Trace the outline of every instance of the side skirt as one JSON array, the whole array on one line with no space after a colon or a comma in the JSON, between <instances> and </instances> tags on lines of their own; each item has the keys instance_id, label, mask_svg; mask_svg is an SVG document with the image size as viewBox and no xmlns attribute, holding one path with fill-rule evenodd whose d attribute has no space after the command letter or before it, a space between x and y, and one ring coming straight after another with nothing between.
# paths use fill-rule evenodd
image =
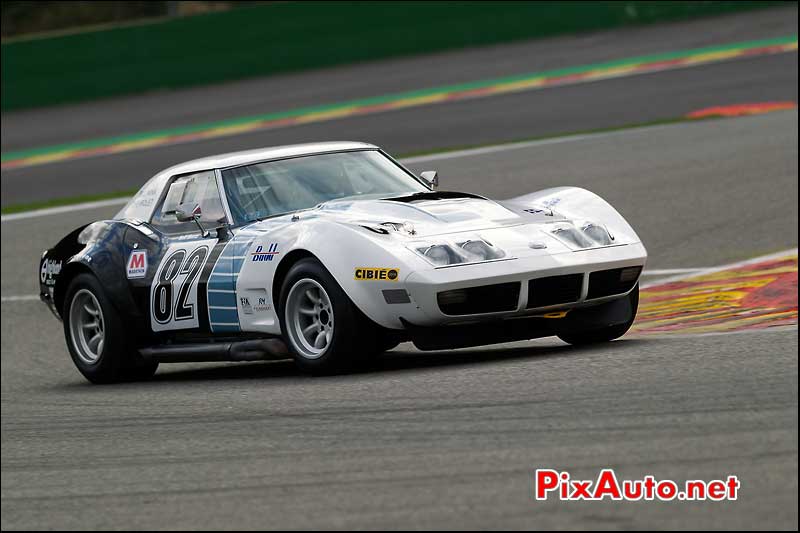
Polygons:
<instances>
[{"instance_id":1,"label":"side skirt","mask_svg":"<svg viewBox=\"0 0 800 533\"><path fill-rule=\"evenodd\" d=\"M289 359L290 355L284 343L278 339L255 339L253 340L159 345L140 349L140 353L143 358L164 363L203 362L224 361L233 362Z\"/></svg>"}]
</instances>

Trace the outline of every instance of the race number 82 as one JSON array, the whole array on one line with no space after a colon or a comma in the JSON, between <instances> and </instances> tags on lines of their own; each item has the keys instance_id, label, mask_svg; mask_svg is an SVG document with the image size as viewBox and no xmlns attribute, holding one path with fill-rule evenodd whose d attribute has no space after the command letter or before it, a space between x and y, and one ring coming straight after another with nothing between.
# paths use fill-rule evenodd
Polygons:
<instances>
[{"instance_id":1,"label":"race number 82","mask_svg":"<svg viewBox=\"0 0 800 533\"><path fill-rule=\"evenodd\" d=\"M187 255L187 251L180 249L174 252L165 259L158 274L157 283L153 292L153 316L158 323L165 324L173 320L185 320L194 318L194 305L189 302L189 297L208 253L208 247L202 246L197 248ZM177 287L177 298L173 305L173 296Z\"/></svg>"}]
</instances>

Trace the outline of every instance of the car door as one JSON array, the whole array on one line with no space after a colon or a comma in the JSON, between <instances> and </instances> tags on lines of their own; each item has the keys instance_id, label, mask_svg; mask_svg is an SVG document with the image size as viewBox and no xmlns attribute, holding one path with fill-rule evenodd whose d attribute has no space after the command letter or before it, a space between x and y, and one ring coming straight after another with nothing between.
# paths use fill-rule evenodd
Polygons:
<instances>
[{"instance_id":1,"label":"car door","mask_svg":"<svg viewBox=\"0 0 800 533\"><path fill-rule=\"evenodd\" d=\"M219 238L216 228L227 222L214 170L173 177L150 221L129 230L126 234L126 275L141 315L149 321L150 329L156 333L182 330L206 332L213 331L210 324L212 313L217 321L238 319L235 296L235 278L226 264L232 261L221 255L226 243L225 232ZM179 221L176 212L179 206L192 208L198 206L199 220ZM217 294L230 294L228 298L219 298ZM209 285L216 291L210 294Z\"/></svg>"}]
</instances>

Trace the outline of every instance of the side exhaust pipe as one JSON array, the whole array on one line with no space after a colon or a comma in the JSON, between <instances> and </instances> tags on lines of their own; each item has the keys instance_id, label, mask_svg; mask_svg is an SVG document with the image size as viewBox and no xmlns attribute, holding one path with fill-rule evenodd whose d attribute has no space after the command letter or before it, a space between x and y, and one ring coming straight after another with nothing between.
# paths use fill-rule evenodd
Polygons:
<instances>
[{"instance_id":1,"label":"side exhaust pipe","mask_svg":"<svg viewBox=\"0 0 800 533\"><path fill-rule=\"evenodd\" d=\"M143 358L165 363L202 362L228 361L234 362L287 359L291 357L284 343L278 339L258 339L232 342L179 344L167 345L144 348L139 351Z\"/></svg>"}]
</instances>

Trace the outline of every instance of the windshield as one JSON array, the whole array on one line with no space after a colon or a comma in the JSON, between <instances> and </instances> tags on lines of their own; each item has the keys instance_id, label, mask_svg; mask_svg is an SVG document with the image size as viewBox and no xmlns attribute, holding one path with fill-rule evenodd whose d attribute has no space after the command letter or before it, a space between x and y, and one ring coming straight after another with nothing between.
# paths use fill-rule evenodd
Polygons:
<instances>
[{"instance_id":1,"label":"windshield","mask_svg":"<svg viewBox=\"0 0 800 533\"><path fill-rule=\"evenodd\" d=\"M222 171L222 177L234 223L239 225L258 219L294 211L311 208L323 202L348 197L383 195L394 195L428 191L426 187L381 153L374 150L314 155L255 164Z\"/></svg>"}]
</instances>

